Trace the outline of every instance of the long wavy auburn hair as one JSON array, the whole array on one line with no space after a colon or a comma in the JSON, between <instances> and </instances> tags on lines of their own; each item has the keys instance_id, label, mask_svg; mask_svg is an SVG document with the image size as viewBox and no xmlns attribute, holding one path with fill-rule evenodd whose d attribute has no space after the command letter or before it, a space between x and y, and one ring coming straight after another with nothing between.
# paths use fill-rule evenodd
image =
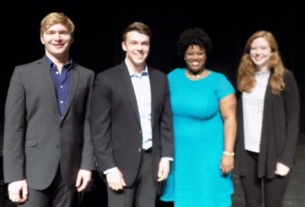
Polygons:
<instances>
[{"instance_id":1,"label":"long wavy auburn hair","mask_svg":"<svg viewBox=\"0 0 305 207\"><path fill-rule=\"evenodd\" d=\"M273 69L274 71L273 75L269 81L269 85L272 89L272 94L278 94L285 89L285 84L283 78L285 69L280 57L278 49L277 43L272 33L265 31L258 31L251 36L248 40L242 57L240 63L238 70L238 90L242 92L251 92L251 89L255 86L256 82L254 77L255 77L256 66L252 61L250 57L250 51L252 42L257 38L263 37L269 44L272 53L268 62L268 68L269 70Z\"/></svg>"}]
</instances>

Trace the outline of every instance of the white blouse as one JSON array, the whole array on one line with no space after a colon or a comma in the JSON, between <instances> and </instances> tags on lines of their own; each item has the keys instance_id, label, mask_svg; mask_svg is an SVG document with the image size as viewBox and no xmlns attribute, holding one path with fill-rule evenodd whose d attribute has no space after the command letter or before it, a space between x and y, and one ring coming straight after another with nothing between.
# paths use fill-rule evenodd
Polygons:
<instances>
[{"instance_id":1,"label":"white blouse","mask_svg":"<svg viewBox=\"0 0 305 207\"><path fill-rule=\"evenodd\" d=\"M262 72L256 72L255 76L256 84L252 89L250 93L244 92L242 93L243 109L244 134L245 148L246 150L258 153L260 152L261 135L264 109L264 105L265 95L270 75L270 71L269 70Z\"/></svg>"}]
</instances>

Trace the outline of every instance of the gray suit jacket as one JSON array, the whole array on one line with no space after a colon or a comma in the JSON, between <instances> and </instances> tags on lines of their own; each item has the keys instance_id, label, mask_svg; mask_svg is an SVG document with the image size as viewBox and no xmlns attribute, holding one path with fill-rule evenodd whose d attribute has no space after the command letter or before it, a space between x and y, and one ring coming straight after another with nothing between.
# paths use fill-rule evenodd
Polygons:
<instances>
[{"instance_id":1,"label":"gray suit jacket","mask_svg":"<svg viewBox=\"0 0 305 207\"><path fill-rule=\"evenodd\" d=\"M53 180L59 165L65 182L69 185L75 182L79 169L95 170L93 150L89 129L88 115L89 113L90 99L94 78L94 72L74 63L71 72L71 81L70 90L64 113L62 117L60 116L56 93L49 68L45 56L41 59L25 65L17 66L13 74L8 92L5 110L4 156L4 172L5 182L9 183L15 181L26 179L30 188L41 190L47 188Z\"/></svg>"}]
</instances>

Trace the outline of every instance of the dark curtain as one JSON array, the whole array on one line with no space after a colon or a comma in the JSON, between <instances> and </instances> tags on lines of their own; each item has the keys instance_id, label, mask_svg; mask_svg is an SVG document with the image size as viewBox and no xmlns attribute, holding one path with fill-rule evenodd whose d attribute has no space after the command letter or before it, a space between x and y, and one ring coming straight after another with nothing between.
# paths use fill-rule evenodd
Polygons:
<instances>
[{"instance_id":1,"label":"dark curtain","mask_svg":"<svg viewBox=\"0 0 305 207\"><path fill-rule=\"evenodd\" d=\"M277 39L283 61L286 67L294 73L300 90L301 100L301 106L305 105L304 95L305 89L305 83L301 80L305 75L303 60L305 46L303 28L305 16L301 4L297 5L292 1L286 1L282 3L267 1L183 1L184 3L177 1L144 1L140 2L130 1L66 0L41 1L21 0L1 1L0 6L1 13L0 19L1 57L0 61L1 75L0 105L1 109L0 115L3 119L5 99L11 75L15 66L36 60L44 55L44 48L41 44L39 36L40 21L49 13L54 11L66 13L74 22L76 27L75 41L71 49L71 54L75 62L93 70L97 73L115 65L121 62L125 55L121 49L122 31L129 24L135 21L142 21L151 27L152 31L151 51L147 63L167 73L176 68L186 67L182 57L177 56L176 43L182 31L188 28L198 27L204 29L212 39L213 45L212 53L208 58L206 68L225 74L232 84L236 86L236 78L237 70L242 53L247 40L251 34L259 30L270 30ZM302 106L300 126L301 132L305 133L305 111Z\"/></svg>"}]
</instances>

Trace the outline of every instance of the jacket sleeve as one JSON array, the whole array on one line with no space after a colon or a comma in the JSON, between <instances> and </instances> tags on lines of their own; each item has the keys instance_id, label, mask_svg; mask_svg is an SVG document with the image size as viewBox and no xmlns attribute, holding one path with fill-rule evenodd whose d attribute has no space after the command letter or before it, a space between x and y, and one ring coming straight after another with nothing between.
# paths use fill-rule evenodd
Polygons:
<instances>
[{"instance_id":1,"label":"jacket sleeve","mask_svg":"<svg viewBox=\"0 0 305 207\"><path fill-rule=\"evenodd\" d=\"M103 72L97 76L91 99L90 122L90 128L94 149L95 154L97 161L98 166L97 168L100 173L106 170L111 168L116 167L116 165L113 154L113 150L111 140L110 126L111 122L111 98L107 90L107 86L103 80Z\"/></svg>"},{"instance_id":2,"label":"jacket sleeve","mask_svg":"<svg viewBox=\"0 0 305 207\"><path fill-rule=\"evenodd\" d=\"M160 127L161 147L161 157L164 157L173 158L174 154L173 149L174 145L173 134L172 113L172 112L170 100L170 96L168 80L166 77L165 96L165 101L163 107L162 113L160 119Z\"/></svg>"},{"instance_id":3,"label":"jacket sleeve","mask_svg":"<svg viewBox=\"0 0 305 207\"><path fill-rule=\"evenodd\" d=\"M279 162L291 168L293 165L293 157L297 143L299 126L299 116L300 112L299 99L299 93L297 85L295 80L291 72L287 71L285 74L284 78L285 88L283 92L284 94L284 99L286 119L286 141L285 148L283 152L280 156L278 162Z\"/></svg>"},{"instance_id":4,"label":"jacket sleeve","mask_svg":"<svg viewBox=\"0 0 305 207\"><path fill-rule=\"evenodd\" d=\"M92 141L90 131L90 124L89 120L90 108L90 102L92 94L93 87L94 81L94 72L90 73L90 79L91 81L89 90L89 94L87 98L86 105L86 109L84 127L84 144L83 148L82 155L81 169L90 170L95 170L96 168L94 158L94 153Z\"/></svg>"},{"instance_id":5,"label":"jacket sleeve","mask_svg":"<svg viewBox=\"0 0 305 207\"><path fill-rule=\"evenodd\" d=\"M3 146L4 156L4 161L3 165L4 169L4 178L6 183L25 179L24 167L25 163L24 152L24 140L26 128L26 93L20 72L18 67L16 67L13 74L11 79L7 97L6 101L5 112L4 142L4 148Z\"/></svg>"}]
</instances>

